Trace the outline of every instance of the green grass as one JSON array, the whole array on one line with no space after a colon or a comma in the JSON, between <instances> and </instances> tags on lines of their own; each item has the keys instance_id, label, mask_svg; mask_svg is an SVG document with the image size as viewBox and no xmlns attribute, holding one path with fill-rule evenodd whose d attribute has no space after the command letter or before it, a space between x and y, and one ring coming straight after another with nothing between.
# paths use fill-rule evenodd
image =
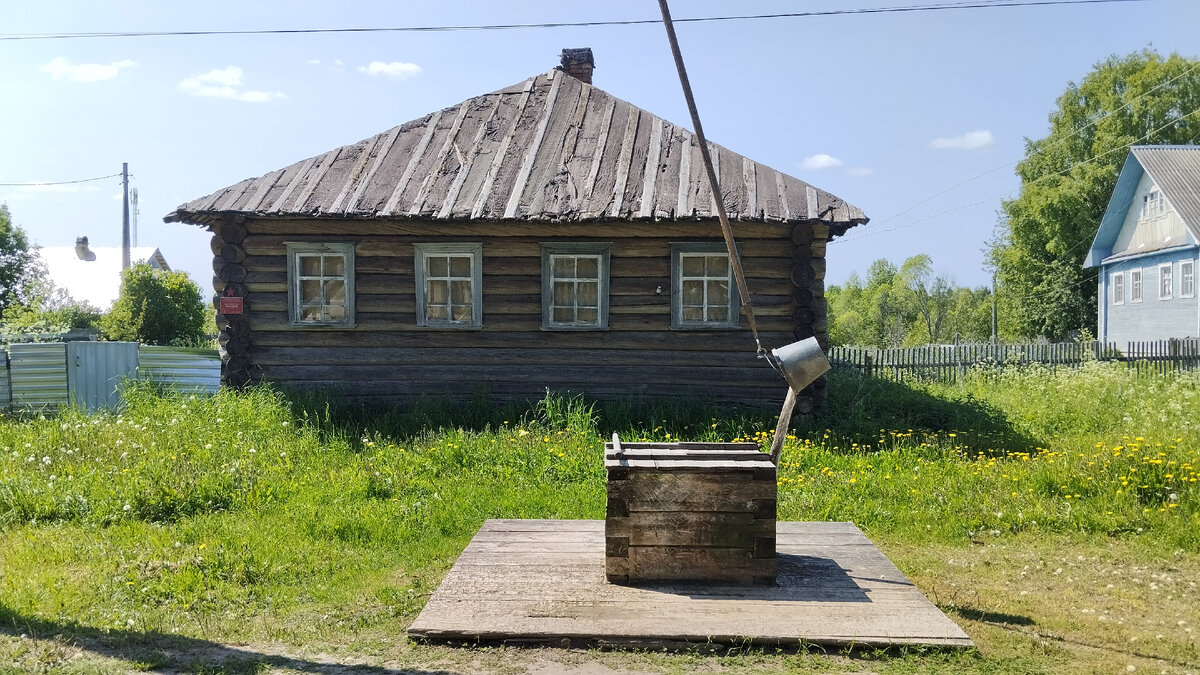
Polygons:
<instances>
[{"instance_id":1,"label":"green grass","mask_svg":"<svg viewBox=\"0 0 1200 675\"><path fill-rule=\"evenodd\" d=\"M629 439L767 440L774 412L693 402L594 404L577 397L549 396L528 406L494 406L481 397L465 406L432 399L399 409L371 410L311 395L291 398L266 388L199 399L134 387L120 413L5 418L0 423L0 669L93 672L136 668L242 672L312 667L311 648L361 663L390 663L472 670L503 669L514 663L571 663L578 653L537 650L460 650L412 645L399 637L484 519L604 517L603 440L614 431ZM962 654L921 653L833 655L736 650L722 654L587 653L611 667L686 672L700 666L731 672L783 669L906 672L1086 672L1109 662L1194 672L1200 662L1192 629L1200 626L1200 490L1200 377L1132 377L1121 368L1092 363L1079 371L1054 374L1038 369L977 373L960 384L910 387L838 373L830 377L830 404L816 415L797 419L780 464L780 518L853 521L977 641L981 650Z\"/></svg>"}]
</instances>

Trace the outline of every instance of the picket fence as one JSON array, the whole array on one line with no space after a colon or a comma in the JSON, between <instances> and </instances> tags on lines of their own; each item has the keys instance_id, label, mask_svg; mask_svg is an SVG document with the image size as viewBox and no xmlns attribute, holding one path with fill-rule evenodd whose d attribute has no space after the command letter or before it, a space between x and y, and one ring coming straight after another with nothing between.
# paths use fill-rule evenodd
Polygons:
<instances>
[{"instance_id":1,"label":"picket fence","mask_svg":"<svg viewBox=\"0 0 1200 675\"><path fill-rule=\"evenodd\" d=\"M1158 341L1132 342L1124 344L1096 342L1003 344L982 343L978 344L929 345L917 347L884 349L865 347L835 346L830 349L829 360L835 368L854 369L865 376L885 378L898 381L910 380L952 382L972 371L1027 366L1034 364L1053 370L1060 368L1076 368L1087 362L1098 361L1122 363L1138 375L1200 370L1200 339L1190 338Z\"/></svg>"}]
</instances>

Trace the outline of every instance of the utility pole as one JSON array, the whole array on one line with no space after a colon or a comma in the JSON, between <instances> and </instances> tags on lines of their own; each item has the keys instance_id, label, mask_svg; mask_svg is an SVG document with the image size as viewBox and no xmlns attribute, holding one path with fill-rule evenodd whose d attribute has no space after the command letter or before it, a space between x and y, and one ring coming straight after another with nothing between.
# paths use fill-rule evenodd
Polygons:
<instances>
[{"instance_id":1,"label":"utility pole","mask_svg":"<svg viewBox=\"0 0 1200 675\"><path fill-rule=\"evenodd\" d=\"M122 163L123 202L122 245L122 271L128 269L131 263L130 258L131 239L130 228L129 189L128 167L128 163Z\"/></svg>"}]
</instances>

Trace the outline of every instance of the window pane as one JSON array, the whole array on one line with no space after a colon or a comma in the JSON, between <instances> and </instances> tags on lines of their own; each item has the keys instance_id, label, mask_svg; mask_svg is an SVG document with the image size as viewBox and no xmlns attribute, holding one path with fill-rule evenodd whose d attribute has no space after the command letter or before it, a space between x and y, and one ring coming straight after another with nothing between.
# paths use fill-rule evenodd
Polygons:
<instances>
[{"instance_id":1,"label":"window pane","mask_svg":"<svg viewBox=\"0 0 1200 675\"><path fill-rule=\"evenodd\" d=\"M345 292L344 281L340 279L330 280L325 282L325 302L331 304L343 304L345 301Z\"/></svg>"},{"instance_id":2,"label":"window pane","mask_svg":"<svg viewBox=\"0 0 1200 675\"><path fill-rule=\"evenodd\" d=\"M708 289L708 296L707 301L709 306L727 307L729 303L728 281L707 281Z\"/></svg>"},{"instance_id":3,"label":"window pane","mask_svg":"<svg viewBox=\"0 0 1200 675\"><path fill-rule=\"evenodd\" d=\"M581 306L594 307L598 307L598 284L595 282L579 282L577 287L578 297L578 304Z\"/></svg>"},{"instance_id":4,"label":"window pane","mask_svg":"<svg viewBox=\"0 0 1200 675\"><path fill-rule=\"evenodd\" d=\"M426 258L427 264L427 271L429 276L436 277L444 277L448 276L448 259L443 256L431 256Z\"/></svg>"},{"instance_id":5,"label":"window pane","mask_svg":"<svg viewBox=\"0 0 1200 675\"><path fill-rule=\"evenodd\" d=\"M682 310L682 318L686 321L703 321L703 311L701 307L684 307Z\"/></svg>"},{"instance_id":6,"label":"window pane","mask_svg":"<svg viewBox=\"0 0 1200 675\"><path fill-rule=\"evenodd\" d=\"M692 255L681 255L681 265L682 275L686 277L698 277L704 275L704 257Z\"/></svg>"},{"instance_id":7,"label":"window pane","mask_svg":"<svg viewBox=\"0 0 1200 675\"><path fill-rule=\"evenodd\" d=\"M449 298L449 284L445 281L433 280L426 283L426 301L427 305L446 305Z\"/></svg>"},{"instance_id":8,"label":"window pane","mask_svg":"<svg viewBox=\"0 0 1200 675\"><path fill-rule=\"evenodd\" d=\"M729 272L729 261L728 256L707 256L707 276L727 276Z\"/></svg>"},{"instance_id":9,"label":"window pane","mask_svg":"<svg viewBox=\"0 0 1200 675\"><path fill-rule=\"evenodd\" d=\"M598 257L581 257L577 259L576 277L580 278L591 279L598 279L599 261Z\"/></svg>"},{"instance_id":10,"label":"window pane","mask_svg":"<svg viewBox=\"0 0 1200 675\"><path fill-rule=\"evenodd\" d=\"M581 322L591 324L598 324L598 310L594 308L580 308L578 312L578 321Z\"/></svg>"},{"instance_id":11,"label":"window pane","mask_svg":"<svg viewBox=\"0 0 1200 675\"><path fill-rule=\"evenodd\" d=\"M454 277L467 278L471 277L471 258L468 256L454 256L449 259L450 269L450 275Z\"/></svg>"},{"instance_id":12,"label":"window pane","mask_svg":"<svg viewBox=\"0 0 1200 675\"><path fill-rule=\"evenodd\" d=\"M451 281L451 294L450 299L453 304L470 304L473 298L472 296L471 281Z\"/></svg>"},{"instance_id":13,"label":"window pane","mask_svg":"<svg viewBox=\"0 0 1200 675\"><path fill-rule=\"evenodd\" d=\"M445 321L448 317L448 309L446 305L442 304L443 305L427 305L426 310L426 319L430 321Z\"/></svg>"},{"instance_id":14,"label":"window pane","mask_svg":"<svg viewBox=\"0 0 1200 675\"><path fill-rule=\"evenodd\" d=\"M553 276L556 278L570 278L575 276L575 259L568 256L557 256L552 256L552 264Z\"/></svg>"},{"instance_id":15,"label":"window pane","mask_svg":"<svg viewBox=\"0 0 1200 675\"><path fill-rule=\"evenodd\" d=\"M555 282L553 289L553 304L557 306L569 306L574 304L575 292L574 284L567 282Z\"/></svg>"},{"instance_id":16,"label":"window pane","mask_svg":"<svg viewBox=\"0 0 1200 675\"><path fill-rule=\"evenodd\" d=\"M325 312L328 320L335 321L341 321L345 319L345 309L344 305L327 305L325 308Z\"/></svg>"},{"instance_id":17,"label":"window pane","mask_svg":"<svg viewBox=\"0 0 1200 675\"><path fill-rule=\"evenodd\" d=\"M472 309L471 305L460 305L456 304L452 306L452 315L454 321L463 322L470 322L472 319Z\"/></svg>"},{"instance_id":18,"label":"window pane","mask_svg":"<svg viewBox=\"0 0 1200 675\"><path fill-rule=\"evenodd\" d=\"M300 321L320 321L322 318L322 311L321 306L318 305L314 306L302 306L300 312Z\"/></svg>"},{"instance_id":19,"label":"window pane","mask_svg":"<svg viewBox=\"0 0 1200 675\"><path fill-rule=\"evenodd\" d=\"M696 281L684 281L682 284L682 301L684 305L703 305L703 293L704 281Z\"/></svg>"},{"instance_id":20,"label":"window pane","mask_svg":"<svg viewBox=\"0 0 1200 675\"><path fill-rule=\"evenodd\" d=\"M334 256L325 256L324 259L325 265L324 274L327 276L344 276L344 258L339 255Z\"/></svg>"},{"instance_id":21,"label":"window pane","mask_svg":"<svg viewBox=\"0 0 1200 675\"><path fill-rule=\"evenodd\" d=\"M321 282L317 280L301 280L300 284L301 296L301 304L321 304Z\"/></svg>"},{"instance_id":22,"label":"window pane","mask_svg":"<svg viewBox=\"0 0 1200 675\"><path fill-rule=\"evenodd\" d=\"M728 321L728 311L727 307L710 307L708 311L708 321L713 322L724 322Z\"/></svg>"},{"instance_id":23,"label":"window pane","mask_svg":"<svg viewBox=\"0 0 1200 675\"><path fill-rule=\"evenodd\" d=\"M554 307L552 314L552 321L559 323L569 323L575 321L574 310L572 307Z\"/></svg>"},{"instance_id":24,"label":"window pane","mask_svg":"<svg viewBox=\"0 0 1200 675\"><path fill-rule=\"evenodd\" d=\"M303 276L316 276L321 274L321 258L317 256L302 256L297 256L299 261L300 274Z\"/></svg>"}]
</instances>

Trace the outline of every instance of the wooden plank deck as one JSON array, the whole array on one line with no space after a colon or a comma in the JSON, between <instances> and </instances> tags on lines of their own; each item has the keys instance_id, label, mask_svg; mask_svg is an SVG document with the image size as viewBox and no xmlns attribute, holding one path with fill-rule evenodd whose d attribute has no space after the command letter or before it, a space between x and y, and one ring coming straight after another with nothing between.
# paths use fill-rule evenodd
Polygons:
<instances>
[{"instance_id":1,"label":"wooden plank deck","mask_svg":"<svg viewBox=\"0 0 1200 675\"><path fill-rule=\"evenodd\" d=\"M407 632L411 637L433 641L469 641L587 645L643 646L673 643L733 643L886 646L894 645L973 646L969 637L936 607L851 523L781 522L777 524L778 584L768 587L683 584L630 586L610 584L605 580L603 520L487 520Z\"/></svg>"}]
</instances>

